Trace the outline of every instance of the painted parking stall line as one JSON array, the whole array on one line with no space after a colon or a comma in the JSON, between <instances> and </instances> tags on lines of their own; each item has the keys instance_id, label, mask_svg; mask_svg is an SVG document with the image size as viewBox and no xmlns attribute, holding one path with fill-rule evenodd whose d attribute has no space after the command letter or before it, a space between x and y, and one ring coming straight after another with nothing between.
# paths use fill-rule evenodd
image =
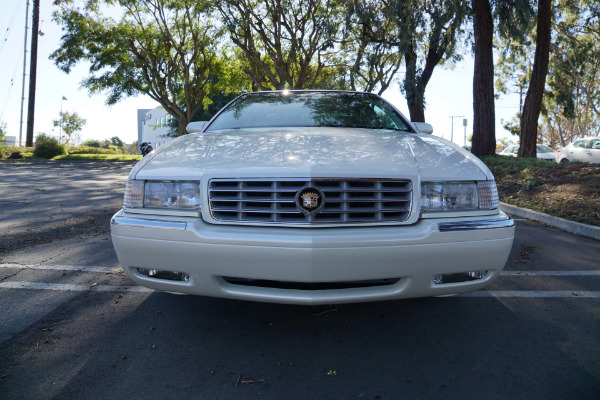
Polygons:
<instances>
[{"instance_id":1,"label":"painted parking stall line","mask_svg":"<svg viewBox=\"0 0 600 400\"><path fill-rule=\"evenodd\" d=\"M35 282L16 282L10 281L8 282L0 282L0 289L13 289L36 290L45 290L71 292L148 292L152 292L155 290L149 288L138 286L119 286L97 285L92 286L88 285L62 284Z\"/></svg>"},{"instance_id":2,"label":"painted parking stall line","mask_svg":"<svg viewBox=\"0 0 600 400\"><path fill-rule=\"evenodd\" d=\"M0 269L19 269L42 270L67 271L80 272L105 273L118 273L123 269L120 267L84 266L63 265L29 264L0 264Z\"/></svg>"},{"instance_id":3,"label":"painted parking stall line","mask_svg":"<svg viewBox=\"0 0 600 400\"><path fill-rule=\"evenodd\" d=\"M505 271L501 272L500 276L557 276L562 277L585 276L600 276L600 270L569 271L554 271L548 270L550 271Z\"/></svg>"},{"instance_id":4,"label":"painted parking stall line","mask_svg":"<svg viewBox=\"0 0 600 400\"><path fill-rule=\"evenodd\" d=\"M582 298L587 299L591 298L596 299L600 299L600 291L487 291L484 290L480 291L471 292L458 295L458 297L473 298Z\"/></svg>"},{"instance_id":5,"label":"painted parking stall line","mask_svg":"<svg viewBox=\"0 0 600 400\"><path fill-rule=\"evenodd\" d=\"M129 286L91 285L61 284L54 283L19 281L2 281L0 285L0 289L35 290L45 290L67 292L136 292L145 293L154 292L153 289L135 285ZM600 299L600 291L538 291L532 290L508 291L495 291L482 290L458 295L455 297L468 298L529 298ZM66 271L111 274L120 273L123 269L119 266L108 267L96 266L82 266L46 264L10 264L0 264L0 269L17 269ZM572 271L546 270L544 271L502 271L501 276L508 277L600 277L600 270L580 270Z\"/></svg>"},{"instance_id":6,"label":"painted parking stall line","mask_svg":"<svg viewBox=\"0 0 600 400\"><path fill-rule=\"evenodd\" d=\"M143 293L154 292L154 290L149 288L138 286L116 286L98 285L92 286L68 284L60 284L33 282L14 282L0 282L0 289L42 290L60 291L69 292L141 292ZM539 298L600 299L600 291L493 291L479 290L481 291L470 292L458 295L453 297L470 298Z\"/></svg>"},{"instance_id":7,"label":"painted parking stall line","mask_svg":"<svg viewBox=\"0 0 600 400\"><path fill-rule=\"evenodd\" d=\"M91 266L84 266L41 264L0 264L0 269L4 268L19 269L44 270L68 271L81 272L108 273L117 273L123 270L120 266L113 267ZM579 276L600 276L600 270L576 270L572 271L558 270L544 270L540 271L505 271L501 272L501 276L562 276L566 277Z\"/></svg>"},{"instance_id":8,"label":"painted parking stall line","mask_svg":"<svg viewBox=\"0 0 600 400\"><path fill-rule=\"evenodd\" d=\"M11 281L7 282L0 282L0 289L40 290L46 290L68 292L154 292L153 289L140 286L77 285L73 284L61 284L37 282L20 282ZM541 298L600 299L600 291L495 291L479 290L481 291L470 292L454 296L465 298Z\"/></svg>"}]
</instances>

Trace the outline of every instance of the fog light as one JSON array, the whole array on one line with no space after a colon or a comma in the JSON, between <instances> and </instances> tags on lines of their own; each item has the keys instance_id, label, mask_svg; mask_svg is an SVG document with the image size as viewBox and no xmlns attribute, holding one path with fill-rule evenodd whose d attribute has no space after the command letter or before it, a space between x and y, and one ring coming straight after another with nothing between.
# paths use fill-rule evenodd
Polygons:
<instances>
[{"instance_id":1,"label":"fog light","mask_svg":"<svg viewBox=\"0 0 600 400\"><path fill-rule=\"evenodd\" d=\"M440 274L434 276L433 280L433 284L436 285L445 284L466 282L480 280L486 277L488 272L487 270L480 270L474 271L460 273Z\"/></svg>"},{"instance_id":2,"label":"fog light","mask_svg":"<svg viewBox=\"0 0 600 400\"><path fill-rule=\"evenodd\" d=\"M184 272L172 271L168 271L152 269L141 268L137 268L137 271L141 276L149 278L173 281L190 282L190 275Z\"/></svg>"}]
</instances>

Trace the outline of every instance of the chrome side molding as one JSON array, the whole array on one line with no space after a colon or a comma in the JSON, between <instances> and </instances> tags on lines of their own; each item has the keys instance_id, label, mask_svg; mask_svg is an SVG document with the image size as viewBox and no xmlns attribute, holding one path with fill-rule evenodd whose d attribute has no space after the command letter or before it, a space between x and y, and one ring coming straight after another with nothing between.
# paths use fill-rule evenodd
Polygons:
<instances>
[{"instance_id":1,"label":"chrome side molding","mask_svg":"<svg viewBox=\"0 0 600 400\"><path fill-rule=\"evenodd\" d=\"M476 230L490 229L509 228L514 226L514 220L509 216L507 216L502 218L490 220L468 221L451 222L441 223L438 224L438 228L440 232L451 232L455 231Z\"/></svg>"},{"instance_id":2,"label":"chrome side molding","mask_svg":"<svg viewBox=\"0 0 600 400\"><path fill-rule=\"evenodd\" d=\"M163 229L172 230L186 230L187 226L187 222L181 222L158 220L138 218L124 217L117 216L113 216L111 220L111 224L114 225L147 228Z\"/></svg>"}]
</instances>

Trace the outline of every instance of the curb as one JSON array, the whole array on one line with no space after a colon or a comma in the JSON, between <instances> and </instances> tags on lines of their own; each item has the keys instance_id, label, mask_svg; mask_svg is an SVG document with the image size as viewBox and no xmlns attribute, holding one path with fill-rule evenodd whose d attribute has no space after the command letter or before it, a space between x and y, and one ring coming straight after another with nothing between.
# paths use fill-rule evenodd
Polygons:
<instances>
[{"instance_id":1,"label":"curb","mask_svg":"<svg viewBox=\"0 0 600 400\"><path fill-rule=\"evenodd\" d=\"M558 217L528 209L518 207L500 202L500 209L507 213L515 216L532 220L563 230L567 232L594 239L600 240L600 227L593 226L571 221Z\"/></svg>"}]
</instances>

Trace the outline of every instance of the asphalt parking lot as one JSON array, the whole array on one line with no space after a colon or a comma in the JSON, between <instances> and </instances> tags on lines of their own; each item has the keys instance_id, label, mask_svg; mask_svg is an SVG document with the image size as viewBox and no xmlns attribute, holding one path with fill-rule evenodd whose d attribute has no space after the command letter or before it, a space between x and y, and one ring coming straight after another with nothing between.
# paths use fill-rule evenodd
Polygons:
<instances>
[{"instance_id":1,"label":"asphalt parking lot","mask_svg":"<svg viewBox=\"0 0 600 400\"><path fill-rule=\"evenodd\" d=\"M84 163L0 163L0 399L247 399L260 397L274 399L599 399L600 391L600 242L518 219L516 239L503 275L486 290L453 297L311 307L267 304L161 293L135 286L121 271L110 241L109 218L120 207L123 188L132 164Z\"/></svg>"}]
</instances>

